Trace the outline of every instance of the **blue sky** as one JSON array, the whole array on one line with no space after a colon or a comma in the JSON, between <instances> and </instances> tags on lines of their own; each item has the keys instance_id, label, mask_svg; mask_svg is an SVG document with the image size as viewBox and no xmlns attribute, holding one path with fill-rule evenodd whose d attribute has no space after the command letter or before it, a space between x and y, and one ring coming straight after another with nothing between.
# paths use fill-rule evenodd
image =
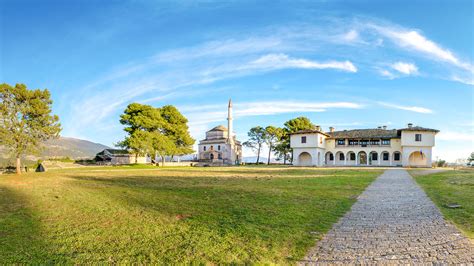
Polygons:
<instances>
[{"instance_id":1,"label":"blue sky","mask_svg":"<svg viewBox=\"0 0 474 266\"><path fill-rule=\"evenodd\" d=\"M467 157L474 148L474 29L472 1L200 1L103 1L95 0L47 1L1 0L0 81L12 84L24 83L31 88L48 88L53 94L54 112L59 115L63 126L62 136L76 137L111 145L125 137L118 117L128 103L137 102L160 106L171 103L176 106L189 118L191 133L197 140L202 139L206 130L216 125L225 123L227 99L233 98L236 119L234 127L239 140L245 140L247 130L253 126L281 125L290 118L306 116L326 130L330 126L340 129L369 128L383 125L398 129L409 123L441 130L438 137L434 155L450 160Z\"/></svg>"}]
</instances>

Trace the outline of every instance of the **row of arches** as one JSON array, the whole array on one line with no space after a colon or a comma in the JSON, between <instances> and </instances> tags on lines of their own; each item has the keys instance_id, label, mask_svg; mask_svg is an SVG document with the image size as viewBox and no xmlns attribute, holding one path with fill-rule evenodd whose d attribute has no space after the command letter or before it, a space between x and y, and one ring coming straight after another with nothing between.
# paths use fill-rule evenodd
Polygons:
<instances>
[{"instance_id":1,"label":"row of arches","mask_svg":"<svg viewBox=\"0 0 474 266\"><path fill-rule=\"evenodd\" d=\"M346 153L339 151L335 153L329 152L325 153L323 158L321 158L321 153L317 152L317 158L312 158L311 154L307 152L303 152L298 155L298 164L302 166L321 165L328 165L326 166L338 165L357 166L355 165L368 166L393 166L402 165L402 156L401 152L397 151L391 153L387 151L378 152L374 151L361 151L357 153L350 151ZM420 151L414 151L409 155L407 164L410 166L426 166L428 162L427 156Z\"/></svg>"},{"instance_id":2,"label":"row of arches","mask_svg":"<svg viewBox=\"0 0 474 266\"><path fill-rule=\"evenodd\" d=\"M330 152L326 152L325 157L325 164L328 165L391 165L393 161L395 164L399 164L401 161L401 153L397 151L392 153L385 151L379 153L375 151L365 152L367 151L361 151L357 153L350 151L346 153L339 151L335 153Z\"/></svg>"}]
</instances>

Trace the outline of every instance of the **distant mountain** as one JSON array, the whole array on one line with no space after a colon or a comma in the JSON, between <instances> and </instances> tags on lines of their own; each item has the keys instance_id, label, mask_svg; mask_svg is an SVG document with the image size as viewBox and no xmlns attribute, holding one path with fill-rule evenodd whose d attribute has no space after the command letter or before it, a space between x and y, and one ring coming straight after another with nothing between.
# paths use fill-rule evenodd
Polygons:
<instances>
[{"instance_id":1,"label":"distant mountain","mask_svg":"<svg viewBox=\"0 0 474 266\"><path fill-rule=\"evenodd\" d=\"M80 139L65 137L61 137L58 139L51 140L45 143L46 148L42 154L42 157L68 157L72 159L83 158L93 158L99 152L110 147L102 144L96 143L89 141Z\"/></svg>"},{"instance_id":2,"label":"distant mountain","mask_svg":"<svg viewBox=\"0 0 474 266\"><path fill-rule=\"evenodd\" d=\"M48 141L44 144L45 148L40 157L42 158L61 157L68 157L72 159L89 158L93 158L96 154L104 149L110 148L108 146L93 142L85 140L73 138L65 137L59 137L61 138ZM0 146L0 154L5 155L0 157L4 157L8 156ZM35 160L39 157L35 156L27 156L29 160Z\"/></svg>"}]
</instances>

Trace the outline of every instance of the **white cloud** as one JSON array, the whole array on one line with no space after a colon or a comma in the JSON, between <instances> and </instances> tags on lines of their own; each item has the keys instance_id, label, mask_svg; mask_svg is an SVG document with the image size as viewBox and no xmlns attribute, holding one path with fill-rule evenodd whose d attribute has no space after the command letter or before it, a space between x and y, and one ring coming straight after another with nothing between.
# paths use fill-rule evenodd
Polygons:
<instances>
[{"instance_id":1,"label":"white cloud","mask_svg":"<svg viewBox=\"0 0 474 266\"><path fill-rule=\"evenodd\" d=\"M361 109L365 107L364 105L358 103L348 102L328 102L316 103L297 101L263 101L261 102L234 103L234 117L241 117L273 115L287 113L316 112L324 112L330 109ZM191 124L197 125L206 124L213 122L224 121L226 118L226 111L213 111L216 110L226 110L225 105L204 105L200 106L182 106L178 108L186 114Z\"/></svg>"},{"instance_id":2,"label":"white cloud","mask_svg":"<svg viewBox=\"0 0 474 266\"><path fill-rule=\"evenodd\" d=\"M440 45L428 39L417 31L411 30L402 29L393 27L389 27L377 26L372 25L377 31L386 37L390 39L396 44L404 48L405 48L420 52L438 60L448 62L456 66L460 67L469 71L473 71L473 67L471 64L464 62L453 54L450 50L442 48Z\"/></svg>"},{"instance_id":3,"label":"white cloud","mask_svg":"<svg viewBox=\"0 0 474 266\"><path fill-rule=\"evenodd\" d=\"M430 109L422 107L414 106L406 106L388 103L382 102L378 102L378 104L379 104L386 107L397 109L409 111L419 113L430 114L434 112Z\"/></svg>"},{"instance_id":4,"label":"white cloud","mask_svg":"<svg viewBox=\"0 0 474 266\"><path fill-rule=\"evenodd\" d=\"M389 79L393 79L397 78L397 75L396 75L389 71L384 69L380 69L379 71L380 75L381 75L388 78Z\"/></svg>"},{"instance_id":5,"label":"white cloud","mask_svg":"<svg viewBox=\"0 0 474 266\"><path fill-rule=\"evenodd\" d=\"M359 33L355 30L351 30L342 36L343 40L350 42L360 41L359 40Z\"/></svg>"},{"instance_id":6,"label":"white cloud","mask_svg":"<svg viewBox=\"0 0 474 266\"><path fill-rule=\"evenodd\" d=\"M408 75L413 75L418 73L418 67L415 65L411 63L401 62L397 62L391 65L391 67L395 70L403 74Z\"/></svg>"},{"instance_id":7,"label":"white cloud","mask_svg":"<svg viewBox=\"0 0 474 266\"><path fill-rule=\"evenodd\" d=\"M455 81L469 85L474 85L474 74L469 78L461 78L461 77L456 75L452 76L451 80Z\"/></svg>"},{"instance_id":8,"label":"white cloud","mask_svg":"<svg viewBox=\"0 0 474 266\"><path fill-rule=\"evenodd\" d=\"M357 72L357 68L349 61L336 61L318 62L306 59L292 58L285 54L267 54L250 63L246 68L267 69L276 69L291 68L314 69L335 69L350 72Z\"/></svg>"}]
</instances>

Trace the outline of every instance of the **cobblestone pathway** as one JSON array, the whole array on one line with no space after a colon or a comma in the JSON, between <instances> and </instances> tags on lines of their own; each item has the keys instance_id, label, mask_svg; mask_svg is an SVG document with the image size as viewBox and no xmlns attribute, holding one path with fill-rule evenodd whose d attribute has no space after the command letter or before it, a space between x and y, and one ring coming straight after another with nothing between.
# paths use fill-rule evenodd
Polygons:
<instances>
[{"instance_id":1,"label":"cobblestone pathway","mask_svg":"<svg viewBox=\"0 0 474 266\"><path fill-rule=\"evenodd\" d=\"M474 260L474 246L453 226L446 223L437 207L433 203L405 170L387 170L372 183L361 195L350 211L346 214L308 254L301 264L368 264L431 263L454 264L459 263L472 264Z\"/></svg>"}]
</instances>

